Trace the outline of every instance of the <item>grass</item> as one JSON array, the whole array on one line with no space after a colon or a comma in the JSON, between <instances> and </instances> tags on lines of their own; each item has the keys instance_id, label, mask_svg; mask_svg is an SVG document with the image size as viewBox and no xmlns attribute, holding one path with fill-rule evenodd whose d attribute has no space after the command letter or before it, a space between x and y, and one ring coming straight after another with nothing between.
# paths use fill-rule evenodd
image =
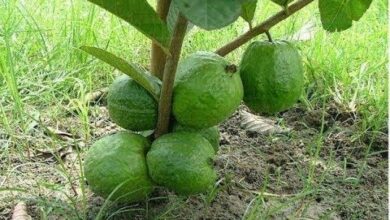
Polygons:
<instances>
[{"instance_id":1,"label":"grass","mask_svg":"<svg viewBox=\"0 0 390 220\"><path fill-rule=\"evenodd\" d=\"M130 61L148 67L150 43L145 37L127 24L85 1L58 1L36 0L30 1L0 0L0 162L0 193L3 189L17 198L18 193L4 184L9 176L24 176L19 166L23 165L31 167L50 166L43 164L36 164L31 156L35 149L56 149L65 142L55 137L44 141L35 139L34 131L37 126L50 126L67 129L65 122L77 124L68 132L78 135L80 142L89 143L96 137L91 126L91 117L95 117L97 110L83 101L86 94L109 85L117 73L110 67L81 52L78 48L83 45L97 46L106 49ZM337 180L346 184L352 182L354 186L364 184L362 176L370 168L367 161L379 151L376 140L378 136L387 133L388 108L387 45L387 3L383 0L376 0L366 15L350 29L344 32L329 34L321 29L317 6L313 5L274 28L271 32L274 39L288 39L306 23L312 22L316 24L314 37L308 41L296 42L305 61L306 75L306 89L299 106L310 112L320 108L321 130L306 149L312 161L319 161L326 145L324 138L332 133L325 128L325 117L330 108L335 108L339 114L350 114L355 116L353 133L350 142L364 142L363 156L358 162L359 170L358 174L351 174L344 168L344 178ZM59 183L54 183L42 177L38 177L30 193L23 193L23 198L37 204L39 215L43 218L54 214L87 218L89 196L86 192L80 165L82 153L77 151L77 159L71 164L59 157L54 167L53 175L46 178L58 178ZM275 206L265 207L266 196L260 193L248 207L245 219L259 219L261 215L270 216L291 205L303 197L314 197L319 194L326 194L325 180L328 176L327 170L317 176L316 163L308 167L297 165L296 171L305 184L303 190L291 198L276 199ZM246 24L241 21L224 29L211 32L196 30L189 33L183 52L184 56L198 50L213 50L246 30ZM274 4L262 2L255 22L263 20L278 9ZM136 210L140 208L126 207L115 211L115 206L101 212L106 218ZM182 207L183 200L174 201L170 200L172 204L163 212L155 214L157 219L166 219L175 207ZM238 64L245 47L242 47L226 57L231 61ZM324 165L329 166L335 163L334 151L330 151ZM350 154L344 157L344 167L350 166ZM148 217L153 213L146 205L142 208ZM347 200L347 205L357 201L352 194ZM72 185L79 185L81 190L73 193ZM213 194L206 196L205 204L210 203L210 198L215 198ZM74 117L73 121L62 120L70 115ZM266 40L266 36L260 36L256 39ZM34 175L30 174L26 178L34 179ZM14 190L26 190L16 186ZM37 167L33 171L40 172Z\"/></svg>"}]
</instances>

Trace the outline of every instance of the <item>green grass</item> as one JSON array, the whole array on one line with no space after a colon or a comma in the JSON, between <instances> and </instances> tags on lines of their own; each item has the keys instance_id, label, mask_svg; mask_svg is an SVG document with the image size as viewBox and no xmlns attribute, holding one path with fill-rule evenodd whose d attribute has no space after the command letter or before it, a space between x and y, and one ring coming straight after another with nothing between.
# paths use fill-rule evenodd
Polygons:
<instances>
[{"instance_id":1,"label":"green grass","mask_svg":"<svg viewBox=\"0 0 390 220\"><path fill-rule=\"evenodd\" d=\"M4 176L19 174L14 160L27 164L31 162L30 154L35 146L54 149L64 143L57 139L41 143L34 143L34 137L31 133L31 126L38 122L66 128L67 124L62 124L70 109L77 109L72 112L79 126L70 132L79 134L81 141L88 143L94 138L90 125L90 118L95 111L83 101L86 94L109 85L117 74L114 69L81 52L78 48L83 45L95 46L106 49L132 62L148 67L150 48L150 41L129 25L85 1L58 1L36 0L30 1L0 0L0 160L2 164L0 171L0 184ZM314 39L297 43L305 62L306 74L306 92L302 97L300 106L308 111L321 109L324 115L329 106L334 106L341 113L350 113L356 116L356 127L352 142L366 138L370 139L359 164L359 173L354 176L347 175L341 181L348 181L354 177L354 183L359 184L361 176L367 169L367 161L371 155L375 154L372 149L377 136L387 131L388 110L387 43L387 3L383 0L376 0L365 16L350 29L344 32L330 34L321 29L317 6L313 5L272 29L271 33L274 39L287 39L309 21L316 23ZM34 189L31 194L37 195L41 192L56 192L62 194L67 202L47 200L43 197L29 197L27 192L26 197L40 205L40 214L43 219L54 212L86 218L88 207L80 165L81 158L77 159L72 168L66 167L65 162L59 159L60 163L55 165L55 175L62 179L61 184L44 183L44 179L37 185L43 189ZM264 194L260 193L248 208L245 218L250 219L258 219L260 215L271 215L290 205L302 196L315 195L325 189L321 185L326 176L326 172L317 177L314 165L307 167L297 167L297 175L301 176L305 183L303 191L293 198L282 199L273 207L264 207ZM196 29L188 34L183 51L183 56L199 50L213 51L244 31L247 25L241 21L222 30L207 32ZM324 146L323 137L328 134L323 128L306 150L313 161L319 160ZM277 11L278 7L270 3L262 2L256 18L257 23ZM81 194L75 199L67 191L77 181L81 187ZM245 46L226 57L238 65ZM109 210L107 216L134 211L135 207L124 207L123 210ZM168 218L170 211L169 207L165 212L159 213L157 219ZM204 199L206 204L216 195L209 195ZM180 207L181 202L172 202L172 207ZM324 162L329 165L334 163L333 159ZM143 209L148 216L149 211L146 205ZM260 36L256 39L265 40L266 36ZM6 137L2 142L2 133ZM0 185L0 191L6 186ZM262 212L265 208L269 212ZM355 201L351 196L351 202Z\"/></svg>"}]
</instances>

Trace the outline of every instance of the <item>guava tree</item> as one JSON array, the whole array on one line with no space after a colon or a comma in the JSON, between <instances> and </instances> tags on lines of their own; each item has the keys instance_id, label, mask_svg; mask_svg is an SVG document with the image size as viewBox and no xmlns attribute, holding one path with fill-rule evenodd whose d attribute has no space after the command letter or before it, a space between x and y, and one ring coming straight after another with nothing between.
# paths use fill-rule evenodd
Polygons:
<instances>
[{"instance_id":1,"label":"guava tree","mask_svg":"<svg viewBox=\"0 0 390 220\"><path fill-rule=\"evenodd\" d=\"M314 1L318 6L323 28L330 32L342 31L351 27L354 21L358 21L368 9L373 0L270 0L280 6L282 10L259 24L255 24L255 14L258 1L270 1L268 0L157 0L156 10L145 0L88 0L127 22L151 40L151 57L149 71L138 65L124 60L105 50L84 45L81 49L112 66L127 75L117 78L109 89L108 106L112 120L120 126L131 131L154 130L153 136L148 139L132 132L122 132L102 139L95 143L87 155L85 165L86 177L92 188L98 194L125 202L138 201L150 192L154 184L165 186L182 194L190 194L203 192L215 183L216 173L210 168L212 159L218 149L218 131L216 126L232 114L243 101L252 111L272 113L281 111L290 107L298 100L303 88L303 69L299 54L291 43L283 41L272 41L270 34L272 28ZM181 51L186 34L194 25L206 31L223 28L234 23L240 17L248 23L250 30L212 52L197 52L181 60ZM269 41L265 42L255 41L247 48L239 66L228 63L223 57L261 34L267 34Z\"/></svg>"}]
</instances>

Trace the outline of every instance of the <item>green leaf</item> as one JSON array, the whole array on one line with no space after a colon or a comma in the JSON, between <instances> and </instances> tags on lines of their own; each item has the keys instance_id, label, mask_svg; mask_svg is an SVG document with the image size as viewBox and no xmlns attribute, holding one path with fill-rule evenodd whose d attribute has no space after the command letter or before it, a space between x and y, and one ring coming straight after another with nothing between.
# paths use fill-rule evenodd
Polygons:
<instances>
[{"instance_id":1,"label":"green leaf","mask_svg":"<svg viewBox=\"0 0 390 220\"><path fill-rule=\"evenodd\" d=\"M172 3L170 5L169 11L167 17L167 22L168 30L171 32L169 33L173 33L174 27L178 18L179 14L180 13L178 8Z\"/></svg>"},{"instance_id":2,"label":"green leaf","mask_svg":"<svg viewBox=\"0 0 390 220\"><path fill-rule=\"evenodd\" d=\"M211 30L221 28L226 26L232 23L240 16L241 12L241 5L240 0L173 0L174 4L178 7L180 11L189 21L198 26L202 28L207 30Z\"/></svg>"},{"instance_id":3,"label":"green leaf","mask_svg":"<svg viewBox=\"0 0 390 220\"><path fill-rule=\"evenodd\" d=\"M252 23L255 13L257 5L257 0L244 0L246 1L243 1L241 8L242 7L241 17L250 24Z\"/></svg>"},{"instance_id":4,"label":"green leaf","mask_svg":"<svg viewBox=\"0 0 390 220\"><path fill-rule=\"evenodd\" d=\"M319 9L320 11L322 24L325 30L332 32L346 30L352 26L353 21L358 21L363 15L371 5L372 0L319 0Z\"/></svg>"},{"instance_id":5,"label":"green leaf","mask_svg":"<svg viewBox=\"0 0 390 220\"><path fill-rule=\"evenodd\" d=\"M177 6L172 2L170 5L170 6L167 18L167 25L170 32L172 34L177 20L180 12ZM189 22L187 26L187 32L189 32L194 26L193 24Z\"/></svg>"},{"instance_id":6,"label":"green leaf","mask_svg":"<svg viewBox=\"0 0 390 220\"><path fill-rule=\"evenodd\" d=\"M97 58L114 67L129 76L145 89L158 101L160 93L161 85L161 81L157 78L148 73L147 71L140 67L136 65L126 62L123 58L118 57L111 53L102 49L94 47L82 46L80 49Z\"/></svg>"},{"instance_id":7,"label":"green leaf","mask_svg":"<svg viewBox=\"0 0 390 220\"><path fill-rule=\"evenodd\" d=\"M360 19L364 14L370 6L372 2L372 0L353 0L355 1L350 0L349 3L350 10L352 19L355 21L361 20Z\"/></svg>"},{"instance_id":8,"label":"green leaf","mask_svg":"<svg viewBox=\"0 0 390 220\"><path fill-rule=\"evenodd\" d=\"M159 17L152 7L148 3L146 0L87 0L103 8L126 21L148 37L156 43L159 44L166 53L170 53L168 49L170 41L170 34L167 26Z\"/></svg>"}]
</instances>

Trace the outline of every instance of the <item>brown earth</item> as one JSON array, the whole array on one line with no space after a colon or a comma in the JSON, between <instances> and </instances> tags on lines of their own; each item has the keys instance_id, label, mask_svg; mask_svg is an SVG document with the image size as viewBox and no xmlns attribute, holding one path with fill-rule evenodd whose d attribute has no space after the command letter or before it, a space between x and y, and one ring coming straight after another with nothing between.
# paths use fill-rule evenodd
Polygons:
<instances>
[{"instance_id":1,"label":"brown earth","mask_svg":"<svg viewBox=\"0 0 390 220\"><path fill-rule=\"evenodd\" d=\"M299 108L295 108L278 116L277 120L293 129L290 133L281 135L264 135L243 130L240 126L240 117L238 112L220 126L221 138L221 147L214 163L219 175L218 185L213 193L185 198L159 187L147 202L125 206L121 205L109 204L103 214L103 219L288 219L388 219L387 180L388 159L387 154L387 130L375 135L369 133L363 134L358 132L356 124L358 117L351 114L341 113L336 109L331 107L324 112L320 109L309 112ZM91 112L89 141L85 143L85 138L81 129L83 125L76 117L70 116L59 122L53 122L48 115L44 123L66 132L47 132L39 125L34 125L29 134L16 140L10 147L30 150L1 157L1 171L7 175L0 177L0 219L9 219L15 204L21 200L26 202L29 208L29 213L35 218L46 216L50 219L63 219L92 218L96 217L104 201L81 187L80 168L79 162L83 156L83 152L92 141L106 134L115 132L119 129L109 121L106 109L102 106L93 106ZM8 139L7 135L0 135L0 141ZM371 147L367 158L365 152L371 143ZM321 135L322 119L324 113L323 133ZM314 157L317 148L319 158ZM87 196L82 197L84 189Z\"/></svg>"}]
</instances>

